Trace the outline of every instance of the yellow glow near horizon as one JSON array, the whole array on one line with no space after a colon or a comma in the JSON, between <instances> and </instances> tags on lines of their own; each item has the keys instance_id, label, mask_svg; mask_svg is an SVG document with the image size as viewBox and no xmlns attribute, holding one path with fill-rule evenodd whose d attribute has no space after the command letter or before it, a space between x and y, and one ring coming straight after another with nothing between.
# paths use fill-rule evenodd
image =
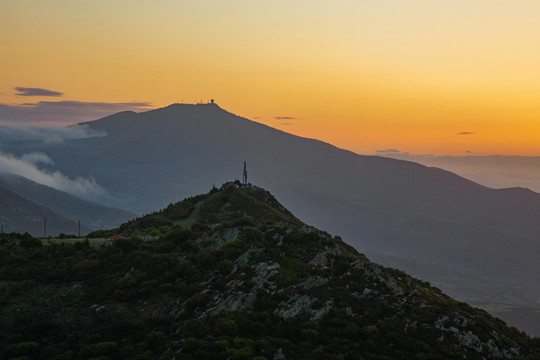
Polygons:
<instances>
[{"instance_id":1,"label":"yellow glow near horizon","mask_svg":"<svg viewBox=\"0 0 540 360\"><path fill-rule=\"evenodd\" d=\"M177 101L192 102L213 98L225 109L294 134L317 138L363 154L391 148L418 154L428 153L462 155L466 153L540 155L540 48L539 1L510 2L501 0L455 1L344 0L318 3L310 1L137 1L5 1L0 1L0 42L2 46L0 61L0 103L15 104L29 101L13 94L14 86L45 88L65 93L63 100L117 102L146 101L160 107ZM38 97L30 100L58 100ZM286 121L274 117L293 117Z\"/></svg>"}]
</instances>

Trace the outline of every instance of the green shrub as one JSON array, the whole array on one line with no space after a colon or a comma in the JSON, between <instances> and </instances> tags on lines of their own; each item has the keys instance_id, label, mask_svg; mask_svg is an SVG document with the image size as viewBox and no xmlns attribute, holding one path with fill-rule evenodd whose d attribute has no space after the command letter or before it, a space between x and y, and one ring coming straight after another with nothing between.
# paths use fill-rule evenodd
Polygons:
<instances>
[{"instance_id":1,"label":"green shrub","mask_svg":"<svg viewBox=\"0 0 540 360\"><path fill-rule=\"evenodd\" d=\"M37 357L39 353L39 344L36 342L28 341L26 342L20 342L12 345L8 345L3 348L0 353L2 355L1 358L6 359L26 357L31 358Z\"/></svg>"},{"instance_id":2,"label":"green shrub","mask_svg":"<svg viewBox=\"0 0 540 360\"><path fill-rule=\"evenodd\" d=\"M235 321L231 319L221 318L216 321L215 327L214 327L216 335L220 336L221 335L225 335L231 337L232 337L236 336L238 331L238 327Z\"/></svg>"},{"instance_id":3,"label":"green shrub","mask_svg":"<svg viewBox=\"0 0 540 360\"><path fill-rule=\"evenodd\" d=\"M232 271L233 267L233 262L227 259L223 259L216 264L216 267L221 274L223 275L227 275Z\"/></svg>"},{"instance_id":4,"label":"green shrub","mask_svg":"<svg viewBox=\"0 0 540 360\"><path fill-rule=\"evenodd\" d=\"M20 239L19 246L20 246L24 248L31 248L42 247L42 241L36 238L25 238L21 240Z\"/></svg>"},{"instance_id":5,"label":"green shrub","mask_svg":"<svg viewBox=\"0 0 540 360\"><path fill-rule=\"evenodd\" d=\"M98 269L100 264L98 260L92 259L84 259L74 264L72 269L74 273L81 274L83 274L95 271Z\"/></svg>"},{"instance_id":6,"label":"green shrub","mask_svg":"<svg viewBox=\"0 0 540 360\"><path fill-rule=\"evenodd\" d=\"M231 226L234 227L254 226L256 224L254 219L250 216L246 216L237 219L232 222Z\"/></svg>"},{"instance_id":7,"label":"green shrub","mask_svg":"<svg viewBox=\"0 0 540 360\"><path fill-rule=\"evenodd\" d=\"M80 350L79 354L82 359L87 359L105 356L108 356L114 359L114 355L118 352L118 343L111 341L106 342L100 342L95 344L89 345L84 345Z\"/></svg>"}]
</instances>

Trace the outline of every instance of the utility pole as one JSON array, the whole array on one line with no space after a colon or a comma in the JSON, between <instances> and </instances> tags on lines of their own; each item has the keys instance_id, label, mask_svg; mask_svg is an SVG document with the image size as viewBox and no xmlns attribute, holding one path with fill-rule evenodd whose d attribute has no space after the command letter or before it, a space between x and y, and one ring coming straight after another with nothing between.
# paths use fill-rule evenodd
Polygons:
<instances>
[{"instance_id":1,"label":"utility pole","mask_svg":"<svg viewBox=\"0 0 540 360\"><path fill-rule=\"evenodd\" d=\"M1 224L0 229L0 234L3 234L4 230L4 226L5 225Z\"/></svg>"},{"instance_id":2,"label":"utility pole","mask_svg":"<svg viewBox=\"0 0 540 360\"><path fill-rule=\"evenodd\" d=\"M46 218L44 217L43 232L43 238L47 237L46 236Z\"/></svg>"},{"instance_id":3,"label":"utility pole","mask_svg":"<svg viewBox=\"0 0 540 360\"><path fill-rule=\"evenodd\" d=\"M81 222L79 218L78 223L78 236L80 239L81 235Z\"/></svg>"},{"instance_id":4,"label":"utility pole","mask_svg":"<svg viewBox=\"0 0 540 360\"><path fill-rule=\"evenodd\" d=\"M246 161L244 161L243 178L243 184L242 182L243 187L247 187L247 170Z\"/></svg>"}]
</instances>

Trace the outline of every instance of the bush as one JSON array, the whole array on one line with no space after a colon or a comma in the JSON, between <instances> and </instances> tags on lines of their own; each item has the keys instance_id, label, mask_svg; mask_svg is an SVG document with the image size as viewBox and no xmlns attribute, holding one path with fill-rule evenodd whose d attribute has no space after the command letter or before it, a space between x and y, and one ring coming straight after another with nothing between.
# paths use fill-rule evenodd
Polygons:
<instances>
[{"instance_id":1,"label":"bush","mask_svg":"<svg viewBox=\"0 0 540 360\"><path fill-rule=\"evenodd\" d=\"M20 239L19 246L20 246L24 248L33 248L42 247L42 241L36 238L25 238L21 240Z\"/></svg>"},{"instance_id":2,"label":"bush","mask_svg":"<svg viewBox=\"0 0 540 360\"><path fill-rule=\"evenodd\" d=\"M78 262L74 265L72 269L74 273L80 273L84 274L95 271L99 268L99 261L94 259L83 259Z\"/></svg>"},{"instance_id":3,"label":"bush","mask_svg":"<svg viewBox=\"0 0 540 360\"><path fill-rule=\"evenodd\" d=\"M191 226L191 230L195 232L200 233L207 231L209 228L209 226L201 223L200 222L196 222L192 225Z\"/></svg>"},{"instance_id":4,"label":"bush","mask_svg":"<svg viewBox=\"0 0 540 360\"><path fill-rule=\"evenodd\" d=\"M111 341L106 342L102 342L90 345L85 345L81 348L80 353L80 357L83 359L87 359L104 356L108 356L114 359L114 356L118 350L118 343Z\"/></svg>"},{"instance_id":5,"label":"bush","mask_svg":"<svg viewBox=\"0 0 540 360\"><path fill-rule=\"evenodd\" d=\"M227 259L223 259L216 264L216 266L218 270L222 275L226 275L230 274L233 268L233 262Z\"/></svg>"},{"instance_id":6,"label":"bush","mask_svg":"<svg viewBox=\"0 0 540 360\"><path fill-rule=\"evenodd\" d=\"M153 330L153 331L148 334L145 341L149 349L150 348L155 354L159 353L166 343L166 339L167 339L163 332Z\"/></svg>"},{"instance_id":7,"label":"bush","mask_svg":"<svg viewBox=\"0 0 540 360\"><path fill-rule=\"evenodd\" d=\"M8 345L3 348L1 352L1 358L6 359L21 357L25 357L32 358L36 357L39 353L39 344L36 342L22 342L12 345Z\"/></svg>"},{"instance_id":8,"label":"bush","mask_svg":"<svg viewBox=\"0 0 540 360\"><path fill-rule=\"evenodd\" d=\"M251 226L255 226L255 222L252 216L246 216L237 219L232 222L232 227L238 227Z\"/></svg>"},{"instance_id":9,"label":"bush","mask_svg":"<svg viewBox=\"0 0 540 360\"><path fill-rule=\"evenodd\" d=\"M231 337L237 336L236 335L238 331L238 327L235 321L231 319L227 319L222 318L218 319L215 325L215 329L216 335L220 336L223 335Z\"/></svg>"},{"instance_id":10,"label":"bush","mask_svg":"<svg viewBox=\"0 0 540 360\"><path fill-rule=\"evenodd\" d=\"M166 242L168 241L172 242L176 245L181 245L189 240L191 235L191 231L184 229L183 228L179 226L174 226L162 239L162 241Z\"/></svg>"}]
</instances>

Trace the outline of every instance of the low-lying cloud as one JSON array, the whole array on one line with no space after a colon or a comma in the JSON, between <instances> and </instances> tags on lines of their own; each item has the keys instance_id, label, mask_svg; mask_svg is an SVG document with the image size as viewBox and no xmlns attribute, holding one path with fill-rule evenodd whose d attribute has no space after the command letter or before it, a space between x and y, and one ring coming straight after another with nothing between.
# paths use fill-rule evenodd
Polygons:
<instances>
[{"instance_id":1,"label":"low-lying cloud","mask_svg":"<svg viewBox=\"0 0 540 360\"><path fill-rule=\"evenodd\" d=\"M65 101L41 101L33 103L25 103L17 105L0 104L0 123L48 124L51 125L65 125L95 120L121 111L144 111L152 109L152 105L147 102L129 102L121 103Z\"/></svg>"},{"instance_id":2,"label":"low-lying cloud","mask_svg":"<svg viewBox=\"0 0 540 360\"><path fill-rule=\"evenodd\" d=\"M397 153L401 154L402 152L400 150L394 149L386 149L382 150L376 150L375 153L380 154L397 154Z\"/></svg>"},{"instance_id":3,"label":"low-lying cloud","mask_svg":"<svg viewBox=\"0 0 540 360\"><path fill-rule=\"evenodd\" d=\"M299 118L288 116L275 116L274 119L279 120L292 120L297 119Z\"/></svg>"},{"instance_id":4,"label":"low-lying cloud","mask_svg":"<svg viewBox=\"0 0 540 360\"><path fill-rule=\"evenodd\" d=\"M5 144L15 141L38 141L46 145L54 145L63 143L65 140L104 136L107 135L105 131L93 129L85 125L55 126L47 126L41 125L29 126L22 124L8 124L4 125L0 125L0 147Z\"/></svg>"},{"instance_id":5,"label":"low-lying cloud","mask_svg":"<svg viewBox=\"0 0 540 360\"><path fill-rule=\"evenodd\" d=\"M15 174L26 178L40 184L45 185L70 194L85 198L89 198L97 196L104 195L105 191L102 187L98 185L94 179L87 179L79 177L72 179L64 175L58 171L49 172L41 169L37 166L42 163L51 165L55 162L43 153L31 153L23 155L19 158L12 155L0 152L0 172Z\"/></svg>"},{"instance_id":6,"label":"low-lying cloud","mask_svg":"<svg viewBox=\"0 0 540 360\"><path fill-rule=\"evenodd\" d=\"M54 165L54 161L47 155L43 153L39 152L30 152L32 153L23 154L25 155L21 156L20 160L24 162L29 163L36 165L41 164Z\"/></svg>"},{"instance_id":7,"label":"low-lying cloud","mask_svg":"<svg viewBox=\"0 0 540 360\"><path fill-rule=\"evenodd\" d=\"M465 131L461 132L459 132L455 135L473 135L477 133L474 132Z\"/></svg>"},{"instance_id":8,"label":"low-lying cloud","mask_svg":"<svg viewBox=\"0 0 540 360\"><path fill-rule=\"evenodd\" d=\"M63 93L51 90L40 88L17 87L16 87L13 89L15 90L19 93L15 93L15 95L20 96L45 96L58 97L63 95Z\"/></svg>"}]
</instances>

